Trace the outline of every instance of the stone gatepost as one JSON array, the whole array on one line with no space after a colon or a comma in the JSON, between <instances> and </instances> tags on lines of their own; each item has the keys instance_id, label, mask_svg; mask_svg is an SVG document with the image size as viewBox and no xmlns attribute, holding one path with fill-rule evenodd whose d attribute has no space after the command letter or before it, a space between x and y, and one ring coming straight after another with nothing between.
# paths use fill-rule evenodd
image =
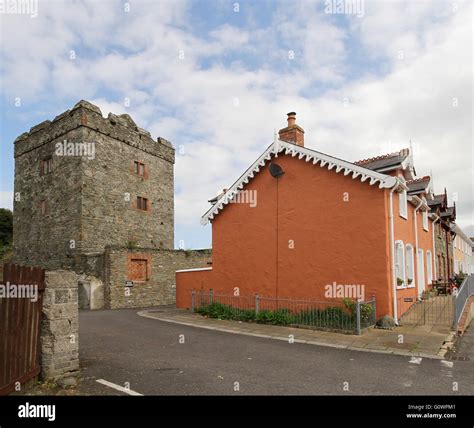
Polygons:
<instances>
[{"instance_id":1,"label":"stone gatepost","mask_svg":"<svg viewBox=\"0 0 474 428\"><path fill-rule=\"evenodd\" d=\"M79 373L78 308L78 275L70 271L47 271L46 276L46 286L43 296L43 312L41 330L41 375L43 379L52 379L56 381L60 380L70 385L76 383L74 379Z\"/></svg>"}]
</instances>

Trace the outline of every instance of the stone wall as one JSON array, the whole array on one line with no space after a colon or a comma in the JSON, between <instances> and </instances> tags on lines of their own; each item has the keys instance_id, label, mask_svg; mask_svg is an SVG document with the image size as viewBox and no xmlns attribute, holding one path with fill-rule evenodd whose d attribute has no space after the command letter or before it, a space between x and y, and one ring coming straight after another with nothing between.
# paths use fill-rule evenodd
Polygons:
<instances>
[{"instance_id":1,"label":"stone wall","mask_svg":"<svg viewBox=\"0 0 474 428\"><path fill-rule=\"evenodd\" d=\"M86 129L86 141L94 141L96 145L96 159L84 161L83 167L84 171L82 195L82 251L87 252L101 251L108 245L126 246L129 242L141 247L161 248L172 249L174 245L174 198L173 163L123 143L99 132ZM136 196L147 198L149 206L147 211L136 209ZM134 173L134 160L145 164L146 172L145 178Z\"/></svg>"},{"instance_id":2,"label":"stone wall","mask_svg":"<svg viewBox=\"0 0 474 428\"><path fill-rule=\"evenodd\" d=\"M104 286L105 308L143 307L170 304L175 304L176 292L175 272L181 269L210 267L212 250L159 250L151 248L145 249L129 249L121 247L110 246L106 248L104 263ZM136 274L131 264L132 260L139 260L146 261L147 271L147 281L138 281L133 279ZM133 280L133 285L126 288L126 281Z\"/></svg>"},{"instance_id":3,"label":"stone wall","mask_svg":"<svg viewBox=\"0 0 474 428\"><path fill-rule=\"evenodd\" d=\"M41 347L41 375L43 379L60 379L77 375L79 370L79 346L78 331L79 327L78 316L78 277L75 273L68 271L47 271L46 276L46 286L43 297L43 312L40 341Z\"/></svg>"},{"instance_id":4,"label":"stone wall","mask_svg":"<svg viewBox=\"0 0 474 428\"><path fill-rule=\"evenodd\" d=\"M80 224L81 208L80 191L81 179L80 158L58 157L53 160L53 166L56 172L44 175L40 175L40 161L54 152L55 144L65 138L72 140L80 138L82 130L74 129L55 139L53 134L51 140L38 145L34 145L31 151L26 150L36 141L38 132L32 132L29 142L20 141L15 144L15 167L13 233L13 240L14 262L19 264L42 267L48 269L68 268L72 265L77 249L71 249L70 239L78 240L80 233ZM41 201L45 201L45 213L41 212Z\"/></svg>"}]
</instances>

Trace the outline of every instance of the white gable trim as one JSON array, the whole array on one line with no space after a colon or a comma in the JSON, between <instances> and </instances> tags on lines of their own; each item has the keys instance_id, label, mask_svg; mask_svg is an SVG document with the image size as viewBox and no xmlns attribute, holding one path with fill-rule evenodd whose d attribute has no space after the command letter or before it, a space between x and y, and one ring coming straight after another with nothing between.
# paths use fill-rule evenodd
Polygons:
<instances>
[{"instance_id":1,"label":"white gable trim","mask_svg":"<svg viewBox=\"0 0 474 428\"><path fill-rule=\"evenodd\" d=\"M329 170L333 170L337 173L343 172L345 176L351 174L353 179L359 178L362 183L367 181L371 186L378 183L378 188L390 188L394 186L397 181L396 177L380 173L328 155L290 143L279 140L275 140L262 154L239 178L215 203L201 218L201 224L205 225L217 215L233 198L260 170L273 156L277 157L280 153L294 157L298 156L298 159L305 160L321 167L325 167Z\"/></svg>"}]
</instances>

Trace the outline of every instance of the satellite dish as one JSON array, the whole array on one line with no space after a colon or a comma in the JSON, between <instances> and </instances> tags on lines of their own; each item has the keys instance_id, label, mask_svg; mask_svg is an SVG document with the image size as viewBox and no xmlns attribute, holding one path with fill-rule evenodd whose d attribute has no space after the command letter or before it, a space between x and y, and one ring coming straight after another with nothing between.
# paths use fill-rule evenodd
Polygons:
<instances>
[{"instance_id":1,"label":"satellite dish","mask_svg":"<svg viewBox=\"0 0 474 428\"><path fill-rule=\"evenodd\" d=\"M277 164L272 162L269 167L270 173L273 176L271 177L277 178L283 175L284 173L283 169Z\"/></svg>"}]
</instances>

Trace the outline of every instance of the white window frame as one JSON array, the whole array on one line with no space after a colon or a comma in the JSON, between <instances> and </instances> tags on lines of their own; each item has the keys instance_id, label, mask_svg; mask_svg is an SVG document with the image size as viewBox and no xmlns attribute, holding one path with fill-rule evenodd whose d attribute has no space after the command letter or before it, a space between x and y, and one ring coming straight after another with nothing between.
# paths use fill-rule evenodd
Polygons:
<instances>
[{"instance_id":1,"label":"white window frame","mask_svg":"<svg viewBox=\"0 0 474 428\"><path fill-rule=\"evenodd\" d=\"M423 228L425 231L429 231L429 224L428 215L428 211L423 211Z\"/></svg>"},{"instance_id":2,"label":"white window frame","mask_svg":"<svg viewBox=\"0 0 474 428\"><path fill-rule=\"evenodd\" d=\"M433 263L432 254L430 250L427 250L426 253L426 263L427 277L427 282L428 284L432 284L433 280Z\"/></svg>"},{"instance_id":3,"label":"white window frame","mask_svg":"<svg viewBox=\"0 0 474 428\"><path fill-rule=\"evenodd\" d=\"M403 191L399 193L399 216L405 219L408 219L408 207L407 192L408 191L404 190Z\"/></svg>"},{"instance_id":4,"label":"white window frame","mask_svg":"<svg viewBox=\"0 0 474 428\"><path fill-rule=\"evenodd\" d=\"M405 251L405 247L403 241L399 240L395 241L395 266L394 266L396 274L396 282L397 280L396 288L398 289L402 289L406 288L406 270ZM400 253L402 257L402 259L400 262L402 270L403 269L402 273L402 277L398 275L400 267L399 264L399 257L398 249L401 248L401 252ZM403 284L399 287L397 279L400 278L403 280Z\"/></svg>"},{"instance_id":5,"label":"white window frame","mask_svg":"<svg viewBox=\"0 0 474 428\"><path fill-rule=\"evenodd\" d=\"M417 261L418 259L417 268L417 279L419 283L421 290L425 290L426 286L426 278L424 270L425 266L425 254L423 250L424 249L419 248L418 250L418 254Z\"/></svg>"},{"instance_id":6,"label":"white window frame","mask_svg":"<svg viewBox=\"0 0 474 428\"><path fill-rule=\"evenodd\" d=\"M415 275L415 265L414 248L412 244L407 244L405 247L406 254L405 258L406 262L405 277L406 275L406 288L415 288L416 284ZM410 274L411 274L411 278L412 280L411 284L408 284L408 279ZM411 267L410 265L411 262Z\"/></svg>"}]
</instances>

